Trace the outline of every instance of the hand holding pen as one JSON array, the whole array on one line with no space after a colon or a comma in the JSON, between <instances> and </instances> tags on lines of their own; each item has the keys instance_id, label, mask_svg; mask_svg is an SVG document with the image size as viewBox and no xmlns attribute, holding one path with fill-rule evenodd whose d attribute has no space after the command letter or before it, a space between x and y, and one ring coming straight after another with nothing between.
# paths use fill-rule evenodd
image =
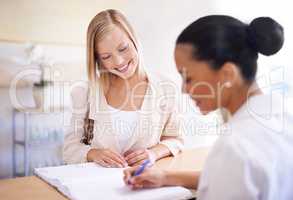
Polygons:
<instances>
[{"instance_id":1,"label":"hand holding pen","mask_svg":"<svg viewBox=\"0 0 293 200\"><path fill-rule=\"evenodd\" d=\"M134 173L133 175L134 177L140 175L144 170L147 166L149 163L150 165L150 160L145 160Z\"/></svg>"},{"instance_id":2,"label":"hand holding pen","mask_svg":"<svg viewBox=\"0 0 293 200\"><path fill-rule=\"evenodd\" d=\"M135 167L128 168L124 170L124 180L125 184L131 186L133 190L134 189L147 188L159 187L163 186L163 181L165 181L165 175L164 171L157 169L149 169L148 166L152 163L148 160L146 160L142 165Z\"/></svg>"}]
</instances>

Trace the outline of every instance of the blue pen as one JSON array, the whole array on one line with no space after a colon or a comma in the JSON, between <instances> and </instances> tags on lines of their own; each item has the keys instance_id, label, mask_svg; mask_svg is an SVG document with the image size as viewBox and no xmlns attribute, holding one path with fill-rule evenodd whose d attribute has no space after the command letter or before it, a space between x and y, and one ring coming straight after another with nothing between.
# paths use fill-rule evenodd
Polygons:
<instances>
[{"instance_id":1,"label":"blue pen","mask_svg":"<svg viewBox=\"0 0 293 200\"><path fill-rule=\"evenodd\" d=\"M145 160L138 169L139 170L136 170L133 176L137 176L141 174L144 170L146 166L150 163L150 160Z\"/></svg>"},{"instance_id":2,"label":"blue pen","mask_svg":"<svg viewBox=\"0 0 293 200\"><path fill-rule=\"evenodd\" d=\"M146 166L150 163L150 160L145 160L140 166L134 173L133 176L137 176L141 174L144 170ZM128 184L131 184L130 180L128 180Z\"/></svg>"}]
</instances>

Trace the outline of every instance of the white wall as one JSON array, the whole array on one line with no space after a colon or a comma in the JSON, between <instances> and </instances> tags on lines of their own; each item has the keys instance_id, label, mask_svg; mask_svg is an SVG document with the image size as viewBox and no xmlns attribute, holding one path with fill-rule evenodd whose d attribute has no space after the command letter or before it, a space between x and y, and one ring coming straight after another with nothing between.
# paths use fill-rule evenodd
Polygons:
<instances>
[{"instance_id":1,"label":"white wall","mask_svg":"<svg viewBox=\"0 0 293 200\"><path fill-rule=\"evenodd\" d=\"M270 76L275 76L279 82L286 82L289 90L287 95L293 97L293 81L293 69L292 62L290 58L293 54L293 29L292 16L293 18L292 10L291 1L287 0L272 1L260 0L256 1L252 0L241 1L225 0L214 1L218 13L231 15L249 23L252 20L257 17L265 16L269 16L273 18L279 22L284 28L285 38L285 42L283 48L276 54L270 57L260 56L259 60L259 64L258 77L265 77L267 83L269 82ZM281 67L282 73L274 74L273 69L276 67Z\"/></svg>"},{"instance_id":2,"label":"white wall","mask_svg":"<svg viewBox=\"0 0 293 200\"><path fill-rule=\"evenodd\" d=\"M89 0L85 1L79 0L61 0L63 1L53 0L49 1L45 0L0 0L0 39L26 42L27 41L32 41L44 43L70 44L79 45L85 44L87 26L90 20L97 12L110 7L119 7L123 6L124 2L123 0Z\"/></svg>"},{"instance_id":3,"label":"white wall","mask_svg":"<svg viewBox=\"0 0 293 200\"><path fill-rule=\"evenodd\" d=\"M128 17L131 23L134 27L141 41L143 49L146 67L156 70L167 72L166 74L178 79L175 69L173 54L176 38L184 28L197 18L204 15L213 13L216 10L213 3L213 0L202 1L198 0L187 0L181 1L171 0L161 0L159 1L152 0L148 1L132 1L122 9Z\"/></svg>"}]
</instances>

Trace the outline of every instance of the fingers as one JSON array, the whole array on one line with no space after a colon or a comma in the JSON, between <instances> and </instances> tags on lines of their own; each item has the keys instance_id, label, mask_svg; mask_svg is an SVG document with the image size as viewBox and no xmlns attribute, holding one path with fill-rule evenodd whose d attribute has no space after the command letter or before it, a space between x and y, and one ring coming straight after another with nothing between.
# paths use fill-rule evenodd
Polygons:
<instances>
[{"instance_id":1,"label":"fingers","mask_svg":"<svg viewBox=\"0 0 293 200\"><path fill-rule=\"evenodd\" d=\"M110 150L108 150L109 152L110 153L114 156L118 158L121 162L126 162L123 156L121 156L121 155Z\"/></svg>"},{"instance_id":2,"label":"fingers","mask_svg":"<svg viewBox=\"0 0 293 200\"><path fill-rule=\"evenodd\" d=\"M122 156L108 149L100 149L99 151L98 149L93 160L95 162L100 165L104 167L120 167L118 168L126 167L127 165L127 163Z\"/></svg>"},{"instance_id":3,"label":"fingers","mask_svg":"<svg viewBox=\"0 0 293 200\"><path fill-rule=\"evenodd\" d=\"M125 158L127 162L130 166L138 165L138 163L142 163L144 160L148 159L148 155L146 151L147 150L138 150L140 151L136 151L130 154Z\"/></svg>"},{"instance_id":4,"label":"fingers","mask_svg":"<svg viewBox=\"0 0 293 200\"><path fill-rule=\"evenodd\" d=\"M130 179L128 179L127 185L130 185L132 189L149 188L161 187L165 185L163 184L166 183L166 175L164 171L160 170L149 169L145 169L142 174L141 174L137 176L131 176ZM133 172L131 171L126 171L127 177L129 177L129 173Z\"/></svg>"},{"instance_id":5,"label":"fingers","mask_svg":"<svg viewBox=\"0 0 293 200\"><path fill-rule=\"evenodd\" d=\"M144 182L149 180L150 179L150 175L146 172L142 173L142 174L138 176L132 177L131 182L134 184L142 185L143 183Z\"/></svg>"},{"instance_id":6,"label":"fingers","mask_svg":"<svg viewBox=\"0 0 293 200\"><path fill-rule=\"evenodd\" d=\"M113 162L114 160L114 164L118 167L122 167L120 168L125 167L127 166L127 163L122 156L111 151L109 151L108 150L107 155L112 161Z\"/></svg>"},{"instance_id":7,"label":"fingers","mask_svg":"<svg viewBox=\"0 0 293 200\"><path fill-rule=\"evenodd\" d=\"M128 164L131 166L138 165L139 162L142 162L146 160L147 159L148 159L147 155L145 154L141 154L136 157L128 161Z\"/></svg>"},{"instance_id":8,"label":"fingers","mask_svg":"<svg viewBox=\"0 0 293 200\"><path fill-rule=\"evenodd\" d=\"M131 177L131 176L128 172L127 174L124 174L123 179L124 183L127 185L131 184L130 183L129 181Z\"/></svg>"},{"instance_id":9,"label":"fingers","mask_svg":"<svg viewBox=\"0 0 293 200\"><path fill-rule=\"evenodd\" d=\"M113 167L122 168L123 166L114 160L110 157L103 157L103 159L102 157L103 161L109 165L109 167Z\"/></svg>"},{"instance_id":10,"label":"fingers","mask_svg":"<svg viewBox=\"0 0 293 200\"><path fill-rule=\"evenodd\" d=\"M107 163L105 162L101 159L95 159L94 162L103 167L112 167Z\"/></svg>"},{"instance_id":11,"label":"fingers","mask_svg":"<svg viewBox=\"0 0 293 200\"><path fill-rule=\"evenodd\" d=\"M127 151L122 155L125 157L127 157L130 153L135 152L133 150L129 150Z\"/></svg>"},{"instance_id":12,"label":"fingers","mask_svg":"<svg viewBox=\"0 0 293 200\"><path fill-rule=\"evenodd\" d=\"M146 172L138 176L134 177L130 179L130 183L132 187L132 189L136 189L147 188L155 187L155 183L153 183L152 176Z\"/></svg>"},{"instance_id":13,"label":"fingers","mask_svg":"<svg viewBox=\"0 0 293 200\"><path fill-rule=\"evenodd\" d=\"M145 185L139 184L134 184L130 187L132 187L132 189L137 190L137 189L141 189L145 187Z\"/></svg>"},{"instance_id":14,"label":"fingers","mask_svg":"<svg viewBox=\"0 0 293 200\"><path fill-rule=\"evenodd\" d=\"M142 182L146 180L147 180L148 176L149 178L147 171L145 171L141 174L137 176L133 176L136 170L137 171L139 167L140 166L138 166L134 167L128 168L123 171L124 176L123 179L125 183L125 184L130 185L142 185Z\"/></svg>"},{"instance_id":15,"label":"fingers","mask_svg":"<svg viewBox=\"0 0 293 200\"><path fill-rule=\"evenodd\" d=\"M135 190L137 189L146 188L152 188L159 187L151 182L145 181L141 184L136 184L132 185L132 189L136 189Z\"/></svg>"},{"instance_id":16,"label":"fingers","mask_svg":"<svg viewBox=\"0 0 293 200\"><path fill-rule=\"evenodd\" d=\"M130 183L129 181L135 172L137 170L138 170L139 167L137 166L138 167L133 167L125 169L123 172L124 176L123 179L125 183L125 184L129 185Z\"/></svg>"},{"instance_id":17,"label":"fingers","mask_svg":"<svg viewBox=\"0 0 293 200\"><path fill-rule=\"evenodd\" d=\"M141 150L132 151L132 152L126 155L126 154L127 153L123 154L127 156L125 156L125 160L127 161L145 152L145 150L143 149L139 149Z\"/></svg>"},{"instance_id":18,"label":"fingers","mask_svg":"<svg viewBox=\"0 0 293 200\"><path fill-rule=\"evenodd\" d=\"M142 160L137 162L131 165L133 167L139 166L143 164L145 160L145 159Z\"/></svg>"},{"instance_id":19,"label":"fingers","mask_svg":"<svg viewBox=\"0 0 293 200\"><path fill-rule=\"evenodd\" d=\"M102 166L103 167L111 168L112 167L119 167L115 164L116 163L109 158L107 157L102 157L102 158L94 160L94 162Z\"/></svg>"}]
</instances>

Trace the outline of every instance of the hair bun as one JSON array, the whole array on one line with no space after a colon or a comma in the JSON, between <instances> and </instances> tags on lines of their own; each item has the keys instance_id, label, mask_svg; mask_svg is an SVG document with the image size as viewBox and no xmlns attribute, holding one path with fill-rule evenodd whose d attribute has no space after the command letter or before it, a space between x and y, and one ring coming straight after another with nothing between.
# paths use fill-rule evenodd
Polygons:
<instances>
[{"instance_id":1,"label":"hair bun","mask_svg":"<svg viewBox=\"0 0 293 200\"><path fill-rule=\"evenodd\" d=\"M283 27L278 23L276 21L269 17L259 17L255 19L249 24L248 30L249 32L249 39L253 44L254 48L260 53L268 56L276 53L282 48L284 41L284 34Z\"/></svg>"}]
</instances>

